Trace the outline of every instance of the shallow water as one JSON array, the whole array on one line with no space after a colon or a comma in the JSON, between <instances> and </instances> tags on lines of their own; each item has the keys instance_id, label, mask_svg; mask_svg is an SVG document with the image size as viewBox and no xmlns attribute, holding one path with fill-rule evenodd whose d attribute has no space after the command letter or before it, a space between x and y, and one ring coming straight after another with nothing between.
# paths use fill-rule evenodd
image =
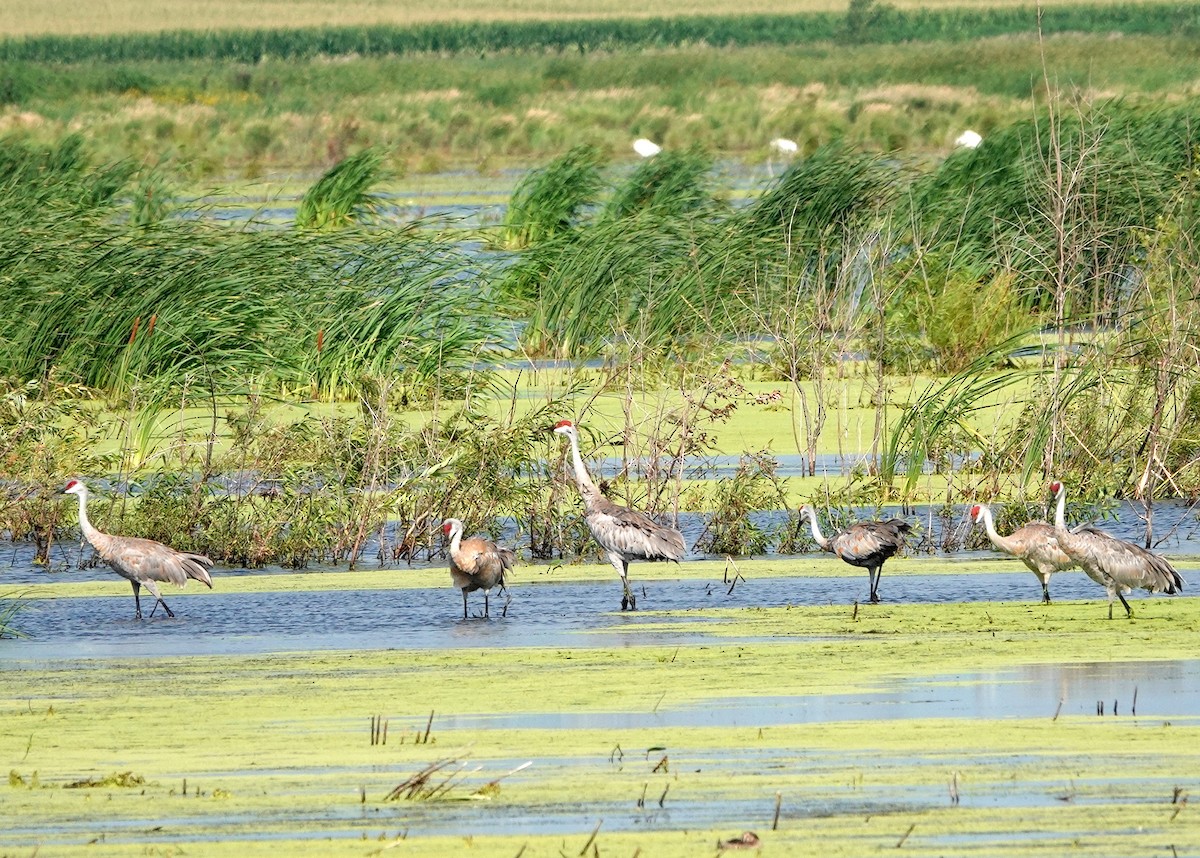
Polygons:
<instances>
[{"instance_id":1,"label":"shallow water","mask_svg":"<svg viewBox=\"0 0 1200 858\"><path fill-rule=\"evenodd\" d=\"M615 574L610 582L514 583L505 617L505 595L492 593L490 619L478 618L483 608L482 593L469 594L470 619L463 620L461 593L450 586L408 589L221 594L219 576L212 592L191 583L185 592L163 587L163 595L177 616L168 619L160 609L151 619L152 598L143 591L143 620L135 620L131 588L119 596L37 599L19 613L18 625L29 638L0 642L0 661L179 655L245 655L297 650L406 649L543 646L601 647L681 644L711 639L704 628L711 620L697 616L685 631L638 630L638 624L661 624L662 618L646 611L685 611L696 608L847 604L867 597L866 574L849 578L769 577L739 581L731 594L722 580L659 580L637 583L635 568L631 573L640 611L619 612L620 586ZM887 576L886 567L879 589L885 602L930 603L1014 601L1034 603L1040 599L1040 585L1031 573L998 573ZM1095 600L1098 620L1106 615L1103 590L1080 573L1062 573L1051 580L1054 598ZM52 580L118 580L112 572L99 568L48 577ZM0 587L11 582L8 575L0 577Z\"/></svg>"}]
</instances>

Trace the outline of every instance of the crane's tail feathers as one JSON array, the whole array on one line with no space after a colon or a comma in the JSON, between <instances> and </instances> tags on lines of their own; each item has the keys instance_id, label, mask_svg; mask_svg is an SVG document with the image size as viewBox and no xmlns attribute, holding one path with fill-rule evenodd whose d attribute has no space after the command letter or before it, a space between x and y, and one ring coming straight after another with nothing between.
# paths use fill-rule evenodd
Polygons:
<instances>
[{"instance_id":1,"label":"crane's tail feathers","mask_svg":"<svg viewBox=\"0 0 1200 858\"><path fill-rule=\"evenodd\" d=\"M204 584L211 589L212 581L208 571L214 564L211 559L203 555L183 554L181 558L181 564L187 576Z\"/></svg>"}]
</instances>

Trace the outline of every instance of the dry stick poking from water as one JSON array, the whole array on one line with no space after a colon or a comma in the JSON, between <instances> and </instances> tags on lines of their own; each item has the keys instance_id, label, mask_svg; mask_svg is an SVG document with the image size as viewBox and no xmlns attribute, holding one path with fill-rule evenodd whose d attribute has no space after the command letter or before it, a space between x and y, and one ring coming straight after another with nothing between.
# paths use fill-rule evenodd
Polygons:
<instances>
[{"instance_id":1,"label":"dry stick poking from water","mask_svg":"<svg viewBox=\"0 0 1200 858\"><path fill-rule=\"evenodd\" d=\"M523 844L519 850L513 858L519 858L523 855L527 848L527 844Z\"/></svg>"},{"instance_id":2,"label":"dry stick poking from water","mask_svg":"<svg viewBox=\"0 0 1200 858\"><path fill-rule=\"evenodd\" d=\"M665 690L656 703L652 710L652 714L656 714L658 708L665 696L667 692Z\"/></svg>"},{"instance_id":3,"label":"dry stick poking from water","mask_svg":"<svg viewBox=\"0 0 1200 858\"><path fill-rule=\"evenodd\" d=\"M623 751L618 743L610 754L610 764L613 764L617 762L623 761Z\"/></svg>"},{"instance_id":4,"label":"dry stick poking from water","mask_svg":"<svg viewBox=\"0 0 1200 858\"><path fill-rule=\"evenodd\" d=\"M668 755L664 755L652 770L652 773L657 773L661 768L664 773L669 772L669 766Z\"/></svg>"},{"instance_id":5,"label":"dry stick poking from water","mask_svg":"<svg viewBox=\"0 0 1200 858\"><path fill-rule=\"evenodd\" d=\"M643 787L643 791L636 803L636 807L640 809L644 809L645 805L645 798L648 788L648 782L646 782Z\"/></svg>"},{"instance_id":6,"label":"dry stick poking from water","mask_svg":"<svg viewBox=\"0 0 1200 858\"><path fill-rule=\"evenodd\" d=\"M1136 716L1136 711L1137 695L1138 689L1136 685L1135 685L1132 702L1131 713L1132 716Z\"/></svg>"},{"instance_id":7,"label":"dry stick poking from water","mask_svg":"<svg viewBox=\"0 0 1200 858\"><path fill-rule=\"evenodd\" d=\"M859 607L859 603L857 599L853 603L852 621L856 622L858 614Z\"/></svg>"},{"instance_id":8,"label":"dry stick poking from water","mask_svg":"<svg viewBox=\"0 0 1200 858\"><path fill-rule=\"evenodd\" d=\"M745 578L741 574L736 564L731 557L727 555L726 560L726 564L724 578L724 583L730 584L726 595L731 595L735 588L738 580L745 582ZM732 579L728 577L729 566L732 566L735 573Z\"/></svg>"},{"instance_id":9,"label":"dry stick poking from water","mask_svg":"<svg viewBox=\"0 0 1200 858\"><path fill-rule=\"evenodd\" d=\"M958 772L954 770L950 784L950 799L953 806L959 805L960 799L958 788Z\"/></svg>"},{"instance_id":10,"label":"dry stick poking from water","mask_svg":"<svg viewBox=\"0 0 1200 858\"><path fill-rule=\"evenodd\" d=\"M1175 811L1172 814L1169 821L1174 821L1187 804L1188 800L1186 793L1180 788L1176 787L1176 793L1172 803L1176 805Z\"/></svg>"},{"instance_id":11,"label":"dry stick poking from water","mask_svg":"<svg viewBox=\"0 0 1200 858\"><path fill-rule=\"evenodd\" d=\"M434 717L434 712L432 709L428 720L427 725L422 742L426 744L429 742L429 738L431 729L432 721Z\"/></svg>"},{"instance_id":12,"label":"dry stick poking from water","mask_svg":"<svg viewBox=\"0 0 1200 858\"><path fill-rule=\"evenodd\" d=\"M777 830L781 807L782 796L781 792L777 792L776 795L775 808L773 820L771 828L772 831Z\"/></svg>"},{"instance_id":13,"label":"dry stick poking from water","mask_svg":"<svg viewBox=\"0 0 1200 858\"><path fill-rule=\"evenodd\" d=\"M899 840L896 845L895 848L899 849L904 843L908 838L916 827L916 823L913 823Z\"/></svg>"},{"instance_id":14,"label":"dry stick poking from water","mask_svg":"<svg viewBox=\"0 0 1200 858\"><path fill-rule=\"evenodd\" d=\"M664 805L665 799L669 790L670 785L668 783L658 801L658 806L663 809Z\"/></svg>"},{"instance_id":15,"label":"dry stick poking from water","mask_svg":"<svg viewBox=\"0 0 1200 858\"><path fill-rule=\"evenodd\" d=\"M462 764L451 756L434 762L428 765L397 786L385 796L385 801L394 801L402 798L409 799L419 798L428 799L439 793L444 791L450 779L456 776L456 772L436 787L430 787L429 783L433 774L451 765L459 763L461 772Z\"/></svg>"},{"instance_id":16,"label":"dry stick poking from water","mask_svg":"<svg viewBox=\"0 0 1200 858\"><path fill-rule=\"evenodd\" d=\"M481 787L472 794L472 798L487 798L499 788L499 782L503 779L508 777L531 766L533 761L527 761L519 766L494 779Z\"/></svg>"},{"instance_id":17,"label":"dry stick poking from water","mask_svg":"<svg viewBox=\"0 0 1200 858\"><path fill-rule=\"evenodd\" d=\"M596 838L604 819L601 818L596 825L587 841L581 850L579 854L581 856L585 855L589 847L592 845Z\"/></svg>"},{"instance_id":18,"label":"dry stick poking from water","mask_svg":"<svg viewBox=\"0 0 1200 858\"><path fill-rule=\"evenodd\" d=\"M1053 717L1052 716L1052 721L1056 721L1060 713L1066 697L1060 697L1056 710Z\"/></svg>"}]
</instances>

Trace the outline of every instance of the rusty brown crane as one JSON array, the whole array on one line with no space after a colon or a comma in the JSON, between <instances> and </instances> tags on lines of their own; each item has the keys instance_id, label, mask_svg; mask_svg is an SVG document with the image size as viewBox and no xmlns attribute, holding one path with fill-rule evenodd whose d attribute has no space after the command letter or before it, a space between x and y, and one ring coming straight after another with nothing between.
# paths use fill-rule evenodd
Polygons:
<instances>
[{"instance_id":1,"label":"rusty brown crane","mask_svg":"<svg viewBox=\"0 0 1200 858\"><path fill-rule=\"evenodd\" d=\"M570 444L576 480L585 507L585 521L592 535L606 553L609 560L621 578L623 590L621 609L636 610L636 599L628 584L628 564L634 560L682 560L687 551L684 538L678 530L660 525L643 513L614 503L606 499L590 478L580 452L577 429L570 420L562 420L556 424L553 431L567 438Z\"/></svg>"},{"instance_id":2,"label":"rusty brown crane","mask_svg":"<svg viewBox=\"0 0 1200 858\"><path fill-rule=\"evenodd\" d=\"M491 590L497 587L504 592L506 584L506 574L512 570L516 559L515 551L479 537L462 538L463 524L459 519L449 518L443 522L442 531L450 539L448 556L451 576L454 586L461 590L463 599L463 618L468 618L468 593L483 589L485 604L483 616L489 617L489 598Z\"/></svg>"},{"instance_id":3,"label":"rusty brown crane","mask_svg":"<svg viewBox=\"0 0 1200 858\"><path fill-rule=\"evenodd\" d=\"M824 550L832 552L848 564L868 570L870 585L869 600L873 603L879 602L878 589L883 563L903 548L905 535L912 529L906 521L896 518L885 521L867 521L859 522L827 538L820 531L815 510L807 504L800 509L800 517L809 519L814 540Z\"/></svg>"},{"instance_id":4,"label":"rusty brown crane","mask_svg":"<svg viewBox=\"0 0 1200 858\"><path fill-rule=\"evenodd\" d=\"M1055 520L1055 533L1062 550L1078 564L1090 578L1106 588L1109 606L1109 619L1112 619L1114 596L1120 599L1127 612L1127 617L1132 617L1132 610L1124 595L1136 587L1152 593L1176 594L1182 590L1185 582L1165 557L1087 525L1068 530L1065 523L1065 505L1066 487L1061 481L1051 483L1051 491L1057 502Z\"/></svg>"},{"instance_id":5,"label":"rusty brown crane","mask_svg":"<svg viewBox=\"0 0 1200 858\"><path fill-rule=\"evenodd\" d=\"M1075 567L1075 563L1059 546L1054 526L1042 521L1032 521L1014 531L1006 537L1000 535L996 530L990 510L987 506L977 505L971 508L971 520L977 524L982 523L992 545L997 549L1019 559L1035 574L1042 586L1044 604L1050 604L1049 582L1052 575L1056 572Z\"/></svg>"},{"instance_id":6,"label":"rusty brown crane","mask_svg":"<svg viewBox=\"0 0 1200 858\"><path fill-rule=\"evenodd\" d=\"M156 598L155 610L160 604L170 618L175 616L161 596L157 584L163 581L183 588L189 578L197 580L212 589L212 582L208 571L214 564L207 556L179 551L154 540L105 534L95 528L89 521L86 510L88 490L85 484L78 480L71 480L64 488L64 493L77 495L79 502L79 522L82 533L98 554L114 571L131 582L136 606L135 618L141 619L140 588L144 586Z\"/></svg>"}]
</instances>

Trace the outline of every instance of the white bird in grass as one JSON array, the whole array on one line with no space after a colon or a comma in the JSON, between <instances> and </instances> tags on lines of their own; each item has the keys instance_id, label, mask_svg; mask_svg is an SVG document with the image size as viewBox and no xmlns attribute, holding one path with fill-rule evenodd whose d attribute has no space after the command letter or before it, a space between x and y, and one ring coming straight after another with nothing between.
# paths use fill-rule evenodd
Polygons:
<instances>
[{"instance_id":1,"label":"white bird in grass","mask_svg":"<svg viewBox=\"0 0 1200 858\"><path fill-rule=\"evenodd\" d=\"M1065 484L1055 480L1051 485L1051 490L1057 502L1055 520L1055 534L1062 550L1078 564L1090 578L1105 587L1108 596L1110 621L1112 617L1114 595L1120 599L1127 612L1127 617L1132 617L1132 610L1124 595L1134 588L1140 588L1152 593L1176 594L1182 590L1185 582L1165 557L1087 525L1068 530L1065 523Z\"/></svg>"},{"instance_id":2,"label":"white bird in grass","mask_svg":"<svg viewBox=\"0 0 1200 858\"><path fill-rule=\"evenodd\" d=\"M503 593L506 584L505 575L512 570L517 556L512 549L500 546L491 541L476 537L462 539L463 525L459 519L447 518L441 528L450 541L448 556L451 576L454 586L462 590L464 619L468 618L467 594L480 589L484 590L485 606L483 616L489 617L489 596L492 589L498 586ZM507 605L502 614L506 615Z\"/></svg>"},{"instance_id":3,"label":"white bird in grass","mask_svg":"<svg viewBox=\"0 0 1200 858\"><path fill-rule=\"evenodd\" d=\"M143 585L156 598L155 610L160 603L170 618L175 616L160 595L157 582L168 582L182 588L190 577L212 589L212 582L208 571L214 564L208 556L178 551L154 540L105 534L91 525L86 512L88 493L86 485L78 480L70 480L62 492L76 495L79 500L79 522L82 533L103 560L117 573L131 582L136 606L135 618L141 619L140 589Z\"/></svg>"},{"instance_id":4,"label":"white bird in grass","mask_svg":"<svg viewBox=\"0 0 1200 858\"><path fill-rule=\"evenodd\" d=\"M911 530L911 525L901 519L896 518L886 521L869 521L859 522L827 538L820 532L815 510L808 504L800 509L800 519L808 518L814 539L822 549L833 553L848 564L868 570L870 586L869 598L872 603L879 603L878 589L883 563L903 548L905 535Z\"/></svg>"},{"instance_id":5,"label":"white bird in grass","mask_svg":"<svg viewBox=\"0 0 1200 858\"><path fill-rule=\"evenodd\" d=\"M972 130L968 129L963 132L955 141L955 145L959 147L973 149L979 146L983 139L981 135Z\"/></svg>"},{"instance_id":6,"label":"white bird in grass","mask_svg":"<svg viewBox=\"0 0 1200 858\"><path fill-rule=\"evenodd\" d=\"M632 144L633 148L636 153L644 158L653 157L662 151L662 147L648 139L644 138L638 138Z\"/></svg>"},{"instance_id":7,"label":"white bird in grass","mask_svg":"<svg viewBox=\"0 0 1200 858\"><path fill-rule=\"evenodd\" d=\"M787 156L795 155L798 151L798 145L795 141L784 138L774 138L769 144L771 148L782 155Z\"/></svg>"},{"instance_id":8,"label":"white bird in grass","mask_svg":"<svg viewBox=\"0 0 1200 858\"><path fill-rule=\"evenodd\" d=\"M628 584L628 565L631 560L682 560L686 552L686 546L682 534L677 530L660 525L643 513L614 503L606 499L590 478L580 452L577 429L570 420L562 420L556 424L553 431L566 437L570 444L576 480L585 507L585 521L593 536L607 554L609 560L620 576L623 588L621 610L636 610L636 599Z\"/></svg>"},{"instance_id":9,"label":"white bird in grass","mask_svg":"<svg viewBox=\"0 0 1200 858\"><path fill-rule=\"evenodd\" d=\"M1059 546L1054 526L1042 521L1031 521L1005 537L1000 536L996 529L988 506L976 505L971 508L971 520L976 523L982 523L991 542L995 548L1019 559L1035 574L1042 585L1044 605L1051 602L1048 586L1051 576L1056 572L1075 567L1075 563Z\"/></svg>"}]
</instances>

